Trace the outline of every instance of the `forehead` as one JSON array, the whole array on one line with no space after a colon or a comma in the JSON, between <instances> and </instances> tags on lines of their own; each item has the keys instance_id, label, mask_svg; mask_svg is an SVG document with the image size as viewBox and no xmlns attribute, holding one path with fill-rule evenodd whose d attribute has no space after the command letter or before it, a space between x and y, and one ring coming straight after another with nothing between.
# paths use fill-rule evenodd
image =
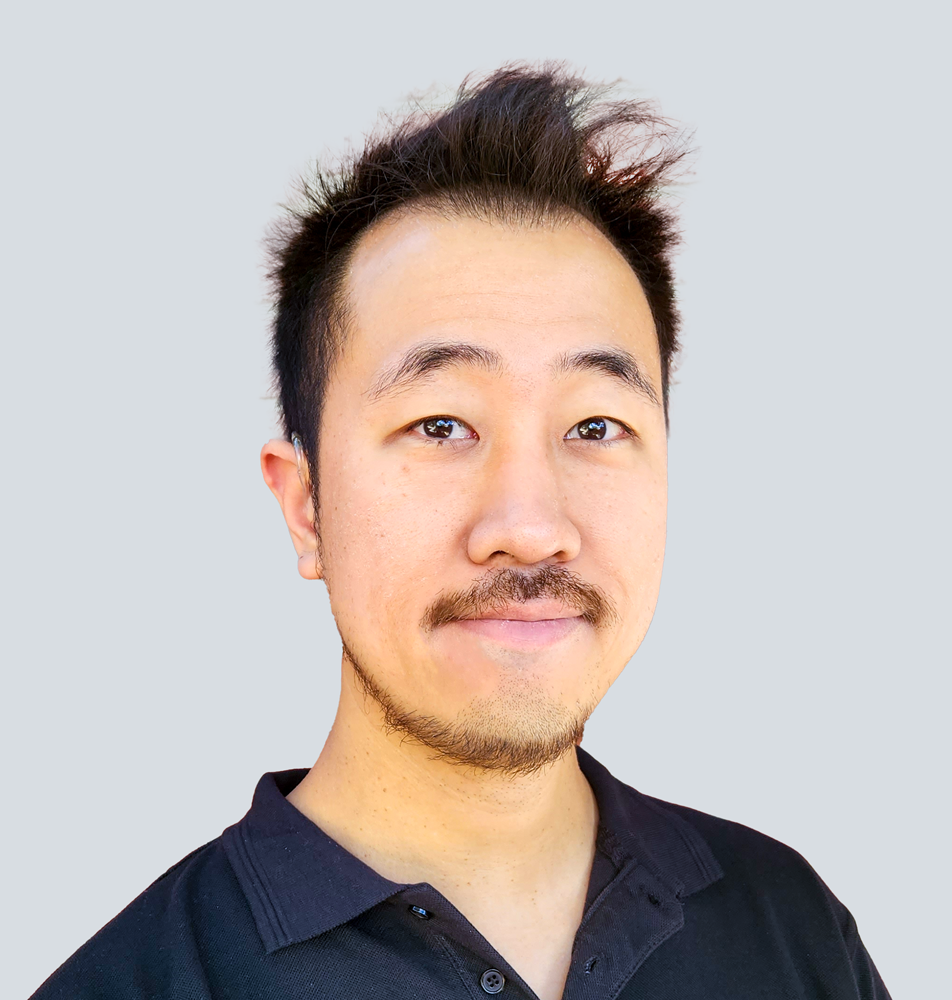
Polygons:
<instances>
[{"instance_id":1,"label":"forehead","mask_svg":"<svg viewBox=\"0 0 952 1000\"><path fill-rule=\"evenodd\" d=\"M635 356L660 390L660 359L652 314L637 276L611 242L592 224L578 216L533 225L507 224L464 216L448 216L427 208L388 217L364 234L351 260L343 288L349 315L343 362L365 376L417 343L445 340L477 343L502 355L508 369L530 375L567 350L596 346L622 348Z\"/></svg>"}]
</instances>

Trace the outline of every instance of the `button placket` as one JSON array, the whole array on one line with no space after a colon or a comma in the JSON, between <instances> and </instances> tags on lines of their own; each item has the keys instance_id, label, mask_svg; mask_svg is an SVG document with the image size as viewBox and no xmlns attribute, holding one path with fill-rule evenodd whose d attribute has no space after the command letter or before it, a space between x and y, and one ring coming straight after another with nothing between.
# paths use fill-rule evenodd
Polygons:
<instances>
[{"instance_id":1,"label":"button placket","mask_svg":"<svg viewBox=\"0 0 952 1000\"><path fill-rule=\"evenodd\" d=\"M622 989L649 955L683 927L684 917L680 896L633 858L625 867L583 922L576 941L575 959L566 981L565 994L583 1000L599 1000ZM617 939L617 930L622 914L628 932L621 941ZM616 940L616 947L606 951L604 940Z\"/></svg>"}]
</instances>

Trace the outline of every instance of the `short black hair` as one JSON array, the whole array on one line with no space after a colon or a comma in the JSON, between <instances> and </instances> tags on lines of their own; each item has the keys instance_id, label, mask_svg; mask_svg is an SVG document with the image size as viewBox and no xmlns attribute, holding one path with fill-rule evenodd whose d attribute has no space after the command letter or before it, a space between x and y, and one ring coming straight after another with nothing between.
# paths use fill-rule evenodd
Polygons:
<instances>
[{"instance_id":1,"label":"short black hair","mask_svg":"<svg viewBox=\"0 0 952 1000\"><path fill-rule=\"evenodd\" d=\"M275 388L286 436L299 435L307 455L315 504L318 481L317 456L323 398L332 367L340 351L346 318L341 292L346 267L361 235L377 220L399 208L429 205L450 212L529 223L577 214L592 222L625 257L640 281L652 313L660 349L663 407L668 427L668 390L673 361L679 349L679 322L670 259L678 238L675 217L662 203L662 189L674 176L687 151L684 138L644 100L605 100L609 88L590 85L556 64L538 66L508 65L474 84L466 80L449 107L437 112L418 112L367 139L364 149L332 172L319 170L300 183L302 199L273 230L268 242L275 309L272 344Z\"/></svg>"}]
</instances>

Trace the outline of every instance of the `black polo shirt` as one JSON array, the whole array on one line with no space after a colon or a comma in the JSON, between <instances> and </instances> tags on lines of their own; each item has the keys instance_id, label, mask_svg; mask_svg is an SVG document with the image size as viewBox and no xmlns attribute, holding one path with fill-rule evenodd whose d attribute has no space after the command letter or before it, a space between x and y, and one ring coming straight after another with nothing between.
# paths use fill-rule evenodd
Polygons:
<instances>
[{"instance_id":1,"label":"black polo shirt","mask_svg":"<svg viewBox=\"0 0 952 1000\"><path fill-rule=\"evenodd\" d=\"M263 775L246 817L172 867L65 962L34 994L36 1000L84 998L100 1000L315 1000L327 998L485 999L488 994L531 1000L535 994L460 912L428 883L402 884L385 879L333 841L284 798L308 771L296 769ZM888 994L859 937L854 919L797 852L749 828L646 796L620 782L581 749L578 763L594 791L600 816L596 851L584 917L576 937L563 1000L794 1000L888 1000Z\"/></svg>"}]
</instances>

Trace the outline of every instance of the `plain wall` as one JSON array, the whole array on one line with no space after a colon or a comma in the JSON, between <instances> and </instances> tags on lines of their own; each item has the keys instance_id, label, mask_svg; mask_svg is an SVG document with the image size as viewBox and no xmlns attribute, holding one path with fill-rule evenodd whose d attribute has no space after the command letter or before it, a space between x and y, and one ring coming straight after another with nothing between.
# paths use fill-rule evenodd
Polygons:
<instances>
[{"instance_id":1,"label":"plain wall","mask_svg":"<svg viewBox=\"0 0 952 1000\"><path fill-rule=\"evenodd\" d=\"M686 239L678 268L685 351L671 399L669 536L661 602L645 643L588 725L585 747L624 780L648 793L748 824L798 849L850 909L893 997L936 996L940 982L947 834L948 572L948 117L941 84L949 17L938 2L699 2L372 4L170 2L149 5L24 3L7 13L3 43L2 400L5 432L2 537L5 996L25 996L167 867L241 817L261 773L314 762L336 707L339 645L322 585L300 581L284 523L258 472L258 448L276 429L268 372L268 319L261 236L311 159L344 149L408 96L514 59L563 58L595 80L623 79L697 134L696 175L679 191Z\"/></svg>"}]
</instances>

